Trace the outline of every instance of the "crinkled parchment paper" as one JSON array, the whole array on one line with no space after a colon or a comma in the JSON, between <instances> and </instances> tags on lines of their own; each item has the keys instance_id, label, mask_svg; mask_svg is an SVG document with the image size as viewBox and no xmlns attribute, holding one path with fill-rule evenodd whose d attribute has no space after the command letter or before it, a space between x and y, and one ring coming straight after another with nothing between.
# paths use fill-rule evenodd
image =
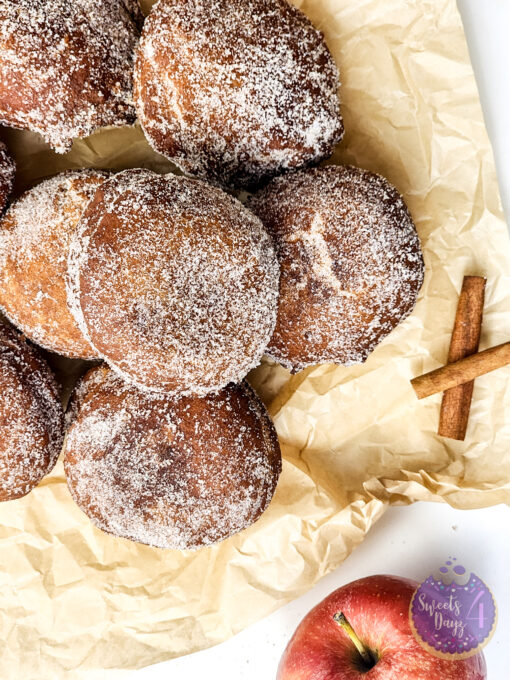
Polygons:
<instances>
[{"instance_id":1,"label":"crinkled parchment paper","mask_svg":"<svg viewBox=\"0 0 510 680\"><path fill-rule=\"evenodd\" d=\"M497 344L510 338L510 245L502 217L494 165L455 0L308 0L298 3L325 35L341 69L343 111L347 133L333 161L354 163L386 175L404 194L418 227L425 253L427 276L415 312L376 350L363 367L319 366L291 377L281 369L266 363L252 375L252 381L271 408L282 443L285 461L276 496L262 519L246 531L214 547L193 553L158 550L114 538L96 530L72 501L64 481L62 463L27 498L0 504L0 678L7 679L97 678L98 669L125 669L143 666L218 643L297 596L348 556L390 503L408 503L418 500L443 500L463 509L510 501L510 370L504 369L477 380L466 443L443 440L436 435L440 395L418 403L410 389L408 379L445 361L463 274L484 274L488 279L482 346ZM57 157L34 135L9 130L7 138L19 162L18 191L65 168L146 166L166 172L172 166L149 150L139 129L106 130L75 144L71 154ZM68 378L78 366L62 363Z\"/></svg>"}]
</instances>

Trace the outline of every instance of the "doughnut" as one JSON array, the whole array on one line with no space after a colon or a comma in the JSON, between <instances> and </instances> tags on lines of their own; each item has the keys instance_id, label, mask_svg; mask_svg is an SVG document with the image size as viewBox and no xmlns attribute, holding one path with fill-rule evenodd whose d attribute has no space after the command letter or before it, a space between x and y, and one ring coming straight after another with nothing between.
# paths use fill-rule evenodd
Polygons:
<instances>
[{"instance_id":1,"label":"doughnut","mask_svg":"<svg viewBox=\"0 0 510 680\"><path fill-rule=\"evenodd\" d=\"M64 414L59 398L59 390L49 367L35 348L30 346L12 329L0 321L0 501L12 500L28 494L53 467L62 448L64 436Z\"/></svg>"},{"instance_id":2,"label":"doughnut","mask_svg":"<svg viewBox=\"0 0 510 680\"><path fill-rule=\"evenodd\" d=\"M98 187L107 177L106 173L90 170L66 172L44 181L24 194L12 204L0 222L0 307L6 316L32 341L52 351L74 358L92 359L98 356L82 334L67 306L66 280L68 251L82 213Z\"/></svg>"},{"instance_id":3,"label":"doughnut","mask_svg":"<svg viewBox=\"0 0 510 680\"><path fill-rule=\"evenodd\" d=\"M242 379L259 361L271 336L276 318L279 270L276 254L270 237L259 220L237 200L202 181L169 175L161 176L147 170L136 169L122 172L102 184L83 214L69 255L68 303L83 333L101 357L125 379L145 389L172 394L205 394Z\"/></svg>"},{"instance_id":4,"label":"doughnut","mask_svg":"<svg viewBox=\"0 0 510 680\"><path fill-rule=\"evenodd\" d=\"M419 239L409 211L396 189L382 176L351 166L329 166L320 168L307 169L274 180L249 200L249 206L261 219L274 238L281 268L280 295L276 327L266 353L289 369L296 371L311 365L326 363L349 365L364 362L370 353L413 309L423 280L424 266Z\"/></svg>"},{"instance_id":5,"label":"doughnut","mask_svg":"<svg viewBox=\"0 0 510 680\"><path fill-rule=\"evenodd\" d=\"M0 216L4 211L13 186L15 173L15 164L8 152L6 145L0 141Z\"/></svg>"},{"instance_id":6,"label":"doughnut","mask_svg":"<svg viewBox=\"0 0 510 680\"><path fill-rule=\"evenodd\" d=\"M160 0L145 22L135 60L134 97L138 118L150 145L173 162L183 171L223 185L238 187L255 185L284 171L316 163L329 156L344 134L338 96L338 71L321 33L314 28L302 12L283 0Z\"/></svg>"},{"instance_id":7,"label":"doughnut","mask_svg":"<svg viewBox=\"0 0 510 680\"><path fill-rule=\"evenodd\" d=\"M133 123L136 117L132 100L132 71L134 52L142 22L142 15L135 0L83 0L0 0L0 122L9 126L39 133L57 152L64 153L70 149L74 138L83 138L102 126L120 126Z\"/></svg>"},{"instance_id":8,"label":"doughnut","mask_svg":"<svg viewBox=\"0 0 510 680\"><path fill-rule=\"evenodd\" d=\"M65 472L70 492L77 504L97 527L113 535L160 548L195 549L220 541L246 528L259 518L272 498L281 469L281 454L274 427L262 403L247 383L230 385L219 392L202 397L172 397L144 392L125 382L103 364L89 371L79 384L71 401L72 422L65 443Z\"/></svg>"}]
</instances>

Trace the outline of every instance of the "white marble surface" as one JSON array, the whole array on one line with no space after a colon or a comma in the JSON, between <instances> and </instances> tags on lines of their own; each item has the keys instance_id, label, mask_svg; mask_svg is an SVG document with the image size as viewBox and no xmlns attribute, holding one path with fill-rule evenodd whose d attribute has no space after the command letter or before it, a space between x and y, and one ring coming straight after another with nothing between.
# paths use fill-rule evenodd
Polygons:
<instances>
[{"instance_id":1,"label":"white marble surface","mask_svg":"<svg viewBox=\"0 0 510 680\"><path fill-rule=\"evenodd\" d=\"M510 224L510 38L510 0L457 0L464 24L472 61L479 89L487 127L493 146L498 170L500 189L508 223Z\"/></svg>"},{"instance_id":2,"label":"white marble surface","mask_svg":"<svg viewBox=\"0 0 510 680\"><path fill-rule=\"evenodd\" d=\"M417 504L411 507L391 508L348 560L305 595L223 644L196 654L147 668L129 675L133 680L194 679L215 680L269 680L275 677L278 662L288 639L304 614L332 590L356 578L377 573L391 573L422 579L449 555L457 556L491 586L499 605L499 621L496 634L485 650L490 680L510 677L507 648L510 635L510 580L507 575L510 558L510 509L504 506L472 511L459 511L442 504ZM494 147L503 202L510 223L510 0L457 0L464 22L473 63L478 82L488 129Z\"/></svg>"}]
</instances>

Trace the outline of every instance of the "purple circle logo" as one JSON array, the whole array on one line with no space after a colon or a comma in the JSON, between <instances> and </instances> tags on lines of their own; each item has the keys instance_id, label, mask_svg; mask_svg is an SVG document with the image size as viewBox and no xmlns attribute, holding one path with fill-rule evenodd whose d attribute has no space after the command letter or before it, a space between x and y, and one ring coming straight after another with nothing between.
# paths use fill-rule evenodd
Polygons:
<instances>
[{"instance_id":1,"label":"purple circle logo","mask_svg":"<svg viewBox=\"0 0 510 680\"><path fill-rule=\"evenodd\" d=\"M438 571L427 578L415 592L410 605L410 621L413 632L419 643L431 653L442 658L451 659L460 659L475 655L486 645L495 629L497 616L496 604L490 590L480 578L457 563L456 558L451 558Z\"/></svg>"}]
</instances>

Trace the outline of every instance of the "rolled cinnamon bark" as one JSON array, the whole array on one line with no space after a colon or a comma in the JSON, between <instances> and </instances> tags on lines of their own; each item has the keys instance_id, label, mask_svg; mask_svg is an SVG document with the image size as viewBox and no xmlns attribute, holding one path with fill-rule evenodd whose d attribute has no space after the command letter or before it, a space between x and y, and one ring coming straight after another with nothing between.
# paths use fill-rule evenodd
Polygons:
<instances>
[{"instance_id":1,"label":"rolled cinnamon bark","mask_svg":"<svg viewBox=\"0 0 510 680\"><path fill-rule=\"evenodd\" d=\"M458 303L448 356L448 364L452 363L477 352L481 333L486 278L478 276L465 276ZM474 380L444 391L441 407L438 431L439 435L461 441L465 439L474 384Z\"/></svg>"},{"instance_id":2,"label":"rolled cinnamon bark","mask_svg":"<svg viewBox=\"0 0 510 680\"><path fill-rule=\"evenodd\" d=\"M510 364L510 341L464 358L456 362L447 365L413 379L411 383L418 398L421 399L473 380L477 377Z\"/></svg>"}]
</instances>

